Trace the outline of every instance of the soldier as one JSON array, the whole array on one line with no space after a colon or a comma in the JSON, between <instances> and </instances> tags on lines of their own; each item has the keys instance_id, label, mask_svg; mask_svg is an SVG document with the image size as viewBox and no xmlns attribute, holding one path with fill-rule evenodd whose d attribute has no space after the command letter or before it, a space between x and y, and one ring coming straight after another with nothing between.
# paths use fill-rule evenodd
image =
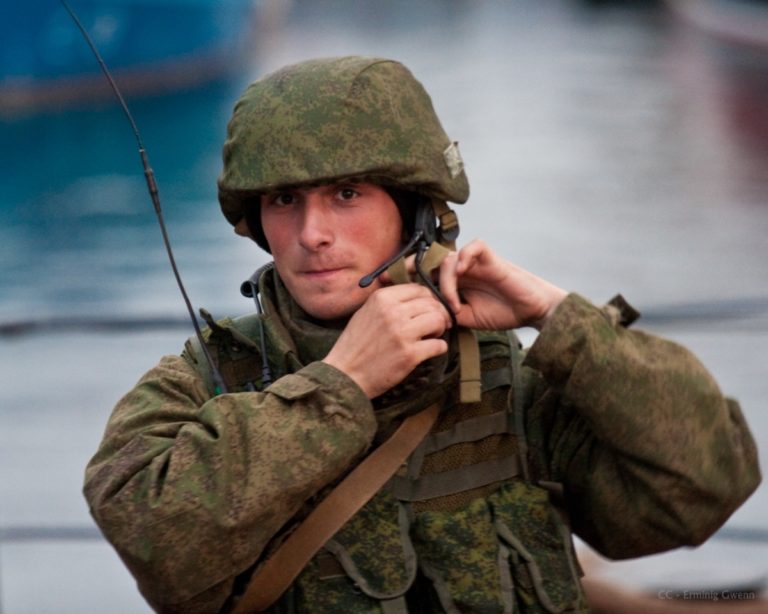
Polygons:
<instances>
[{"instance_id":1,"label":"soldier","mask_svg":"<svg viewBox=\"0 0 768 614\"><path fill-rule=\"evenodd\" d=\"M737 403L724 397L700 363L679 345L627 328L636 315L620 297L601 308L509 263L479 240L454 251L458 221L446 202L465 203L469 188L456 145L447 137L421 84L399 62L348 56L290 65L253 83L238 102L229 125L218 192L222 211L239 234L252 237L275 261L246 285L265 313L210 322L204 347L190 339L182 356L165 356L115 407L100 448L86 470L85 494L95 519L135 577L146 600L160 612L558 612L587 610L570 537L573 532L610 558L635 557L705 541L760 483L755 446ZM528 352L521 349L512 329L534 325L541 332Z\"/></svg>"}]
</instances>

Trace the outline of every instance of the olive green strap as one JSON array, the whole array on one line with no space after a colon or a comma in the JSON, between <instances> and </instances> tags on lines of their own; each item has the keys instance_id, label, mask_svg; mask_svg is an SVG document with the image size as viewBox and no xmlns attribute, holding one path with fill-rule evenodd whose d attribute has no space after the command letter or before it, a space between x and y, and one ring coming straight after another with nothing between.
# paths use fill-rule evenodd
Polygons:
<instances>
[{"instance_id":1,"label":"olive green strap","mask_svg":"<svg viewBox=\"0 0 768 614\"><path fill-rule=\"evenodd\" d=\"M425 454L431 454L457 444L477 441L493 435L509 433L507 409L490 414L485 414L468 418L457 423L449 429L434 433L426 437L422 445Z\"/></svg>"},{"instance_id":2,"label":"olive green strap","mask_svg":"<svg viewBox=\"0 0 768 614\"><path fill-rule=\"evenodd\" d=\"M517 456L510 456L499 459L494 459L438 473L431 473L415 479L410 479L397 475L392 477L388 487L392 493L397 499L408 502L423 501L467 491L511 478L520 475L520 465Z\"/></svg>"},{"instance_id":3,"label":"olive green strap","mask_svg":"<svg viewBox=\"0 0 768 614\"><path fill-rule=\"evenodd\" d=\"M520 539L515 535L511 531L506 525L497 519L495 523L498 535L512 547L525 562L527 568L533 584L535 592L542 607L549 613L556 614L562 611L553 603L544 586L544 579L540 568L536 559L525 547Z\"/></svg>"},{"instance_id":4,"label":"olive green strap","mask_svg":"<svg viewBox=\"0 0 768 614\"><path fill-rule=\"evenodd\" d=\"M327 496L254 573L245 591L233 610L233 614L246 614L263 611L279 599L313 557L338 530L379 491L401 466L430 430L438 415L441 404L439 402L418 413L408 417L392 436L369 455Z\"/></svg>"},{"instance_id":5,"label":"olive green strap","mask_svg":"<svg viewBox=\"0 0 768 614\"><path fill-rule=\"evenodd\" d=\"M526 392L522 372L522 360L521 351L517 337L513 331L506 331L510 349L510 366L512 373L513 386L512 391L513 396L514 428L518 444L518 452L522 467L524 479L530 482L531 478L528 463L528 449L525 420Z\"/></svg>"}]
</instances>

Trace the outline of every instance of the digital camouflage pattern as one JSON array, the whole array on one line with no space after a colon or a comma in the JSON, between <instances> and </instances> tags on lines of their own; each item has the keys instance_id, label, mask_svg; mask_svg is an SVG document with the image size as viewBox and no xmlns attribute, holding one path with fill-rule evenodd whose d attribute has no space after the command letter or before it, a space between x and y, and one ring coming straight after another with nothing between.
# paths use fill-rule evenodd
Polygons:
<instances>
[{"instance_id":1,"label":"digital camouflage pattern","mask_svg":"<svg viewBox=\"0 0 768 614\"><path fill-rule=\"evenodd\" d=\"M453 443L426 456L419 472L424 475L474 462L486 455L517 455L525 441L531 481L519 475L468 492L398 506L378 498L340 534L335 552L321 552L272 611L278 612L377 612L382 605L349 576L366 577L369 587L385 592L412 578L408 540L420 567L404 599L413 612L441 612L453 603L485 604L487 612L540 611L580 602L568 537L539 481L562 483L574 531L608 557L631 557L704 541L760 483L755 446L736 403L727 401L698 361L678 345L621 327L612 310L599 310L577 295L570 295L547 323L527 355L516 382L488 376L481 404L449 405L435 426L435 440L451 439L455 427L497 412L498 398L507 397L522 412L511 420L527 431L489 436L472 443ZM257 561L277 545L274 538L311 510L314 499L355 465L374 440L378 422L372 404L348 377L316 359L327 339L291 305L285 305L276 278L263 290L275 307L265 321L270 344L283 350L285 374L265 390L212 396L191 354L165 357L116 405L101 445L86 471L85 493L94 518L136 578L141 592L158 612L226 612ZM484 335L494 361L504 360L503 346ZM240 331L254 330L252 316L231 322ZM410 510L405 538L400 509ZM307 348L292 336L301 329Z\"/></svg>"},{"instance_id":2,"label":"digital camouflage pattern","mask_svg":"<svg viewBox=\"0 0 768 614\"><path fill-rule=\"evenodd\" d=\"M574 611L586 608L585 599L579 587L579 573L566 528L551 502L549 493L542 488L518 480L507 483L489 497L489 504L492 510L495 527L501 540L509 548L516 599L529 611Z\"/></svg>"},{"instance_id":3,"label":"digital camouflage pattern","mask_svg":"<svg viewBox=\"0 0 768 614\"><path fill-rule=\"evenodd\" d=\"M549 454L538 459L539 465L551 467L550 479L567 485L572 526L577 534L606 556L617 559L647 555L686 544L700 544L741 505L733 490L744 488L744 498L761 482L756 447L737 401L723 397L716 383L697 358L679 344L639 331L624 329L615 309L593 310L586 300L572 296L560 314L545 328L527 356L526 364L541 374L546 385L558 391L558 403L545 402L546 395L533 403L528 413L529 438L543 443ZM628 496L617 484L632 485Z\"/></svg>"},{"instance_id":4,"label":"digital camouflage pattern","mask_svg":"<svg viewBox=\"0 0 768 614\"><path fill-rule=\"evenodd\" d=\"M429 95L406 67L392 60L354 56L313 60L285 67L253 83L235 105L223 151L223 170L218 180L220 205L225 216L234 226L243 218L245 207L253 204L253 195L279 187L309 184L341 178L371 178L382 184L395 186L422 193L440 200L464 203L469 195L468 183L455 146L447 136L435 112Z\"/></svg>"}]
</instances>

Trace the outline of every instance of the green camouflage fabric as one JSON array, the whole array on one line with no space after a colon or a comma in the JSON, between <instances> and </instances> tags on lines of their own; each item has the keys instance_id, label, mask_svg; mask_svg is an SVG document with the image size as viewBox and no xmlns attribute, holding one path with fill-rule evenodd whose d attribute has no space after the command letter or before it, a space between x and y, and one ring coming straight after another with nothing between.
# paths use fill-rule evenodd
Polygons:
<instances>
[{"instance_id":1,"label":"green camouflage fabric","mask_svg":"<svg viewBox=\"0 0 768 614\"><path fill-rule=\"evenodd\" d=\"M464 203L469 195L468 182L455 145L447 136L435 112L429 95L406 67L392 60L352 56L313 60L285 67L253 83L236 103L223 150L223 170L218 181L220 205L227 220L234 225L240 221L255 194L288 185L294 186L344 178L369 178L381 183L416 191L441 200Z\"/></svg>"},{"instance_id":2,"label":"green camouflage fabric","mask_svg":"<svg viewBox=\"0 0 768 614\"><path fill-rule=\"evenodd\" d=\"M579 588L579 573L566 528L551 502L549 493L544 489L518 480L506 483L488 498L498 534L510 553L511 572L514 582L514 593L520 609L531 612L556 612L586 610L585 598Z\"/></svg>"},{"instance_id":3,"label":"green camouflage fabric","mask_svg":"<svg viewBox=\"0 0 768 614\"><path fill-rule=\"evenodd\" d=\"M696 357L676 343L640 331L622 328L614 309L597 310L584 299L572 294L529 351L525 364L540 374L539 395L527 412L529 439L540 442L538 464L549 469L549 480L566 484L569 510L574 531L604 555L616 559L641 556L685 545L699 545L719 528L761 481L756 446L737 401L723 396L715 381Z\"/></svg>"},{"instance_id":4,"label":"green camouflage fabric","mask_svg":"<svg viewBox=\"0 0 768 614\"><path fill-rule=\"evenodd\" d=\"M487 612L582 609L567 532L542 485L560 482L573 530L599 551L613 558L632 557L703 542L754 490L761 481L755 446L737 404L725 398L703 366L681 346L621 326L612 309L599 309L577 295L569 295L546 324L518 370L505 379L498 363L511 360L496 334L480 334L485 362L483 402L464 406L448 402L430 438L451 437L454 427L497 413L503 398L515 409L512 432L449 445L421 459L418 475L461 469L464 465L521 455L530 474L399 507L382 497L373 500L330 548L316 557L272 612L377 612L387 603L414 612L451 611L451 602ZM85 494L95 520L137 580L140 591L157 612L225 612L243 588L254 566L339 478L354 466L374 441L378 427L373 405L346 375L317 360L324 342L306 322L286 323L284 306L273 288L269 298L280 309L265 320L271 345L284 349L280 377L265 390L212 396L192 357L166 356L115 407L100 447L86 469ZM355 574L382 593L398 589L412 577L409 541L419 568L406 595L385 603L366 595ZM253 316L230 323L240 332L253 330ZM409 528L404 537L401 509L406 509ZM381 549L380 570L371 548ZM290 337L300 329L308 338ZM329 573L327 560L338 563Z\"/></svg>"}]
</instances>

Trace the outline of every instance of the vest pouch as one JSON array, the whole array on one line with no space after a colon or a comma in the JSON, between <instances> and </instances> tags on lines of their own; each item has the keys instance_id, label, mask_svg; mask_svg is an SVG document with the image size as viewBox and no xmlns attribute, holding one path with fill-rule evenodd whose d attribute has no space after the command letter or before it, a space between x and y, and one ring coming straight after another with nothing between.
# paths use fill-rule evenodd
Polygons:
<instances>
[{"instance_id":1,"label":"vest pouch","mask_svg":"<svg viewBox=\"0 0 768 614\"><path fill-rule=\"evenodd\" d=\"M512 582L517 600L531 611L543 611L553 613L580 611L588 611L583 595L570 536L557 511L551 504L546 490L521 481L510 481L488 499L493 511L495 528L502 543L508 548Z\"/></svg>"},{"instance_id":2,"label":"vest pouch","mask_svg":"<svg viewBox=\"0 0 768 614\"><path fill-rule=\"evenodd\" d=\"M416 556L410 539L408 518L404 507L389 493L381 491L348 521L325 546L299 578L299 585L310 612L383 612L382 605L402 598L415 581L417 570ZM334 561L327 560L332 554Z\"/></svg>"},{"instance_id":3,"label":"vest pouch","mask_svg":"<svg viewBox=\"0 0 768 614\"><path fill-rule=\"evenodd\" d=\"M509 581L505 553L501 552L491 510L484 498L478 497L469 502L465 507L457 510L434 510L417 512L413 523L412 534L419 557L419 564L424 576L430 580L444 612L478 612L498 614L511 612L513 608L511 587Z\"/></svg>"}]
</instances>

